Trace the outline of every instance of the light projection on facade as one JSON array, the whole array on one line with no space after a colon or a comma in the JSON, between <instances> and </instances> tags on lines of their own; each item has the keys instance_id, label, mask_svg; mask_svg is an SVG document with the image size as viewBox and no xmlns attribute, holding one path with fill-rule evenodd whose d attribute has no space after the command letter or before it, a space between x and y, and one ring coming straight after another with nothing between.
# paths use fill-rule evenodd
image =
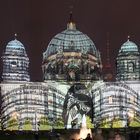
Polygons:
<instances>
[{"instance_id":1,"label":"light projection on facade","mask_svg":"<svg viewBox=\"0 0 140 140\"><path fill-rule=\"evenodd\" d=\"M44 81L42 82L30 82L30 77L28 72L29 66L29 60L24 47L22 43L16 39L9 42L2 56L3 66L3 71L2 76L3 80L1 83L1 96L2 100L1 111L1 125L4 130L10 129L11 130L31 130L35 131L42 130L46 130L54 128L71 128L76 129L81 127L81 122L83 115L89 118L92 122L92 127L97 128L107 128L126 127L131 126L136 127L140 126L140 84L139 80L140 74L140 56L138 46L133 42L129 40L122 45L119 51L117 59L117 68L116 82L108 82L107 79L102 79L102 64L100 54L92 40L86 35L78 30L77 31L76 25L72 20L67 24L67 29L56 35L50 42L46 50L43 54L42 68Z\"/></svg>"},{"instance_id":2,"label":"light projection on facade","mask_svg":"<svg viewBox=\"0 0 140 140\"><path fill-rule=\"evenodd\" d=\"M28 74L29 66L29 59L27 55L23 44L15 38L14 40L10 41L7 45L2 57L3 65L3 70L2 77L3 81L7 82L10 81L10 82L15 81L29 81L30 79L29 72ZM16 35L15 36L16 38Z\"/></svg>"}]
</instances>

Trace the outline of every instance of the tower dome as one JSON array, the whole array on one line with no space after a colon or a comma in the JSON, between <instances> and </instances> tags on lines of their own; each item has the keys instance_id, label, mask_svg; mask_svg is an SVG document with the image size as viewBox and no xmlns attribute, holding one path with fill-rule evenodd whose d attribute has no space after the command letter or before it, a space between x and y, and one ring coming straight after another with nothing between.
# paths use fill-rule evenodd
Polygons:
<instances>
[{"instance_id":1,"label":"tower dome","mask_svg":"<svg viewBox=\"0 0 140 140\"><path fill-rule=\"evenodd\" d=\"M119 52L117 59L117 73L116 80L123 81L129 81L140 80L140 54L138 48L138 46L133 42L129 40L129 37L128 40L124 43L123 44L120 49Z\"/></svg>"},{"instance_id":2,"label":"tower dome","mask_svg":"<svg viewBox=\"0 0 140 140\"><path fill-rule=\"evenodd\" d=\"M100 54L98 50L96 48L92 40L85 34L76 29L76 24L72 21L70 21L67 25L67 29L59 33L53 37L48 46L46 51L43 54L43 65L42 65L44 76L44 80L51 79L64 79L62 80L69 79L73 80L80 79L98 79L101 67L101 63ZM71 64L74 67L70 67ZM97 72L99 74L94 74ZM96 71L95 73L92 71ZM85 76L82 75L86 74L85 75Z\"/></svg>"},{"instance_id":3,"label":"tower dome","mask_svg":"<svg viewBox=\"0 0 140 140\"><path fill-rule=\"evenodd\" d=\"M24 49L24 45L19 41L15 38L14 40L13 40L8 43L6 48L20 49Z\"/></svg>"},{"instance_id":4,"label":"tower dome","mask_svg":"<svg viewBox=\"0 0 140 140\"><path fill-rule=\"evenodd\" d=\"M29 58L28 58L23 44L15 38L15 39L7 43L6 48L4 52L2 57L3 65L3 69L2 78L4 82L13 81L13 82L16 81L29 81L30 79L28 71L29 67Z\"/></svg>"},{"instance_id":5,"label":"tower dome","mask_svg":"<svg viewBox=\"0 0 140 140\"><path fill-rule=\"evenodd\" d=\"M133 42L128 39L125 43L124 42L119 51L119 54L123 53L123 54L127 52L132 53L134 52L138 52L138 46Z\"/></svg>"}]
</instances>

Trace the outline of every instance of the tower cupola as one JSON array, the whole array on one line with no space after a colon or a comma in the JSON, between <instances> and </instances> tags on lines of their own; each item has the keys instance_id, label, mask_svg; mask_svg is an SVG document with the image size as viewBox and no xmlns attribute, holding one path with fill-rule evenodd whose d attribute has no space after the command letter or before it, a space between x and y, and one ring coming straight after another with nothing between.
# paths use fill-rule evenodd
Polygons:
<instances>
[{"instance_id":1,"label":"tower cupola","mask_svg":"<svg viewBox=\"0 0 140 140\"><path fill-rule=\"evenodd\" d=\"M18 40L17 40L16 36L18 35L15 35L15 39L9 42L8 43L4 52L3 53L2 59L3 63L3 67L2 78L4 82L10 82L14 81L12 82L21 81L29 81L30 79L29 72L28 74L29 66L29 59L27 55L23 44Z\"/></svg>"},{"instance_id":2,"label":"tower cupola","mask_svg":"<svg viewBox=\"0 0 140 140\"><path fill-rule=\"evenodd\" d=\"M121 81L131 81L140 80L140 54L138 48L138 47L134 42L130 41L130 37L128 37L128 40L124 43L123 44L120 49L119 52L117 59L117 71L116 80Z\"/></svg>"}]
</instances>

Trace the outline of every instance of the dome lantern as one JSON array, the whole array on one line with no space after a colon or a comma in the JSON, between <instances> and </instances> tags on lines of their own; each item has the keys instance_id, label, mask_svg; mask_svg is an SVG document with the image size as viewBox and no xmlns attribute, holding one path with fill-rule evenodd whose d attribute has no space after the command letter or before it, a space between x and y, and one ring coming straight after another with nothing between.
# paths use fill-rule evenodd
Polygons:
<instances>
[{"instance_id":1,"label":"dome lantern","mask_svg":"<svg viewBox=\"0 0 140 140\"><path fill-rule=\"evenodd\" d=\"M76 25L74 21L73 20L73 15L71 11L70 13L70 19L67 25L67 30L76 30Z\"/></svg>"}]
</instances>

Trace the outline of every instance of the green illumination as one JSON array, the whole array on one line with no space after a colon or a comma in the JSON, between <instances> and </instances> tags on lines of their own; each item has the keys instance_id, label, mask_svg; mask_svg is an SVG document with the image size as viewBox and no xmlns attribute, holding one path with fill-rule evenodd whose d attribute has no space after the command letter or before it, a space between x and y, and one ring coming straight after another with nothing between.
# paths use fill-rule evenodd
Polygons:
<instances>
[{"instance_id":1,"label":"green illumination","mask_svg":"<svg viewBox=\"0 0 140 140\"><path fill-rule=\"evenodd\" d=\"M138 117L134 117L130 122L129 126L132 127L140 127L140 120L138 120Z\"/></svg>"},{"instance_id":2,"label":"green illumination","mask_svg":"<svg viewBox=\"0 0 140 140\"><path fill-rule=\"evenodd\" d=\"M10 131L14 130L18 130L18 121L16 119L12 118L10 120L9 118L7 130L12 130Z\"/></svg>"},{"instance_id":3,"label":"green illumination","mask_svg":"<svg viewBox=\"0 0 140 140\"><path fill-rule=\"evenodd\" d=\"M32 130L32 124L30 120L28 119L26 119L23 126L23 130Z\"/></svg>"},{"instance_id":4,"label":"green illumination","mask_svg":"<svg viewBox=\"0 0 140 140\"><path fill-rule=\"evenodd\" d=\"M87 128L94 128L94 124L92 122L91 118L88 116L86 116L86 120Z\"/></svg>"}]
</instances>

